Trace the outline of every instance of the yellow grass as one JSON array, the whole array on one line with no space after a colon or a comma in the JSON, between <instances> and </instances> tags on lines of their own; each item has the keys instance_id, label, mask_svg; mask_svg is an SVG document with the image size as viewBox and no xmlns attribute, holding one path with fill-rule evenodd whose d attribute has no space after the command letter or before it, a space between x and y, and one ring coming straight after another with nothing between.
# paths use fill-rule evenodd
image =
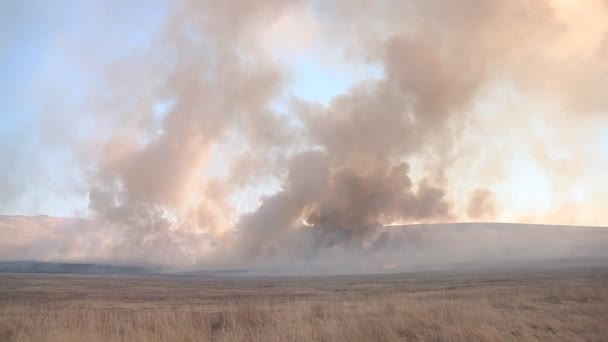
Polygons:
<instances>
[{"instance_id":1,"label":"yellow grass","mask_svg":"<svg viewBox=\"0 0 608 342\"><path fill-rule=\"evenodd\" d=\"M0 341L312 341L537 341L608 341L608 272L527 273L460 275L432 274L302 278L216 279L188 277L103 277L32 275L0 275Z\"/></svg>"}]
</instances>

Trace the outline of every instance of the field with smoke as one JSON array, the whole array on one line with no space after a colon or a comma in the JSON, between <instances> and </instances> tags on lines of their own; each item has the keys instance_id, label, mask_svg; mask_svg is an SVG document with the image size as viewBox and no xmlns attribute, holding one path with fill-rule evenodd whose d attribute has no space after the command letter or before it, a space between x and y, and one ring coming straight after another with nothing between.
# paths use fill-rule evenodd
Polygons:
<instances>
[{"instance_id":1,"label":"field with smoke","mask_svg":"<svg viewBox=\"0 0 608 342\"><path fill-rule=\"evenodd\" d=\"M495 246L492 241L510 228L488 228L489 237L456 225L453 232L467 232L447 242L428 239L420 225L398 234L390 225L474 221L499 221L593 225L607 224L608 184L604 174L608 161L600 127L606 127L608 72L608 4L604 1L471 1L325 1L301 0L209 1L179 1L172 4L147 45L108 60L76 60L74 66L91 81L81 90L81 101L67 111L56 110L44 124L52 141L68 148L78 162L82 193L87 193L88 205L81 218L60 224L63 233L34 239L19 256L33 259L135 263L192 267L301 267L349 270L393 263L430 244L427 262L451 257L440 252L455 246L462 252L474 243ZM297 78L289 61L307 53L337 68L343 63L372 70L326 101L314 101L291 91ZM67 121L86 128L78 134L57 128ZM517 230L517 247L536 233ZM523 256L544 254L530 245ZM555 234L543 233L539 238L546 242ZM482 255L473 253L462 260L472 261ZM575 253L570 244L562 256ZM564 239L549 244L563 246Z\"/></svg>"}]
</instances>

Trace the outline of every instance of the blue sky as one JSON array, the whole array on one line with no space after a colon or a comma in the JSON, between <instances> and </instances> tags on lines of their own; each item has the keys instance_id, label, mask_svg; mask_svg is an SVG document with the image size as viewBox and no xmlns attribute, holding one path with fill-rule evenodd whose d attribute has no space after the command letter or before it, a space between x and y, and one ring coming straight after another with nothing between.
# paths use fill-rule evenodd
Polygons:
<instances>
[{"instance_id":1,"label":"blue sky","mask_svg":"<svg viewBox=\"0 0 608 342\"><path fill-rule=\"evenodd\" d=\"M43 214L69 216L75 211L86 208L86 189L79 183L80 173L79 165L69 146L56 139L58 129L78 135L84 120L62 121L65 117L77 118L82 117L81 113L67 113L77 108L82 99L82 91L89 81L82 60L100 63L117 58L145 45L161 23L167 6L159 0L136 20L129 16L135 14L136 2L131 2L131 11L119 2L69 1L1 1L0 7L0 171L5 178L0 184L1 197L0 214Z\"/></svg>"}]
</instances>

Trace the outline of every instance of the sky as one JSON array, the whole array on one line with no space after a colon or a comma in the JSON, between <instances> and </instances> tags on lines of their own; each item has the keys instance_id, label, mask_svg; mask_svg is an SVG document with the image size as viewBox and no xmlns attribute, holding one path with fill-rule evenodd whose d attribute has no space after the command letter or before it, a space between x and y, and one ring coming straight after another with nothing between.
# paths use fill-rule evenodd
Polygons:
<instances>
[{"instance_id":1,"label":"sky","mask_svg":"<svg viewBox=\"0 0 608 342\"><path fill-rule=\"evenodd\" d=\"M57 118L69 116L69 121L55 122L53 128L69 135L86 136L98 123L89 121L82 104L90 75L87 69L135 54L149 46L170 14L170 1L86 1L75 3L71 1L2 1L0 9L0 52L0 87L2 99L0 106L2 154L2 197L0 213L15 215L46 215L68 217L87 214L88 199L86 186L82 184L82 168L70 145L46 131L45 125ZM367 65L343 65L337 56L330 56L311 49L301 52L297 46L277 49L275 57L285 63L291 74L292 81L284 97L294 96L326 104L333 96L345 92L355 81L379 76L379 68ZM245 207L256 206L258 193L254 192L251 196L238 200ZM277 98L273 104L277 109L285 111L283 98Z\"/></svg>"},{"instance_id":2,"label":"sky","mask_svg":"<svg viewBox=\"0 0 608 342\"><path fill-rule=\"evenodd\" d=\"M86 198L79 189L79 170L70 147L55 139L52 132L46 132L46 125L63 115L73 117L72 122L55 122L56 129L74 134L87 134L85 124L78 119L83 115L74 112L79 102L83 101L82 89L86 87L87 77L80 64L83 58L92 58L97 62L108 61L146 44L160 21L166 5L159 3L140 19L132 21L128 16L119 17L121 12L116 3L58 1L51 3L47 1L3 1L0 5L0 47L1 103L2 174L5 180L2 184L2 211L6 213L31 215L40 214L67 216L86 207ZM57 111L67 112L60 115ZM135 6L129 12L134 13Z\"/></svg>"},{"instance_id":3,"label":"sky","mask_svg":"<svg viewBox=\"0 0 608 342\"><path fill-rule=\"evenodd\" d=\"M315 244L335 246L368 239L374 227L409 223L484 221L608 226L608 96L608 4L603 0L484 1L357 1L244 1L20 1L0 0L0 215L44 215L81 218L109 224L101 239L115 250L141 244L173 249L183 241L204 240L205 249L225 244L254 255L267 253L309 227L315 228Z\"/></svg>"}]
</instances>

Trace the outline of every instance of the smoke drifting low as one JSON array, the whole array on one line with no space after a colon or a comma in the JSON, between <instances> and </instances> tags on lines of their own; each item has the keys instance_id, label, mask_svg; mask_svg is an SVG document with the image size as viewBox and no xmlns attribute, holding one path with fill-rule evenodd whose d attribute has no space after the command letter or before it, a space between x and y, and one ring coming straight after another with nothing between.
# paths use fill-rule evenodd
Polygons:
<instances>
[{"instance_id":1,"label":"smoke drifting low","mask_svg":"<svg viewBox=\"0 0 608 342\"><path fill-rule=\"evenodd\" d=\"M485 147L503 151L483 125L499 128L531 122L531 114L555 133L567 129L569 120L604 120L608 105L600 92L607 87L608 6L606 2L532 1L288 1L260 0L252 1L182 1L172 9L152 43L140 54L119 59L99 68L101 92L88 93L92 121L106 122L107 131L73 144L87 147L78 153L86 166L91 227L74 234L74 238L48 250L97 260L214 267L286 264L288 260L306 260L310 265L357 256L374 255L374 262L411 245L416 238L403 239L385 231L384 224L450 222L470 219L499 220L505 211L513 221L530 214L508 212L508 200L491 187L502 182L518 165L505 164L522 156L516 146L528 146L528 138L512 138L515 144L501 157ZM321 46L354 64L371 65L382 71L379 75L360 81L325 104L306 100L290 92L293 79L287 58ZM485 117L478 112L496 112L501 100L486 95L493 91L526 95L520 103L541 103L568 110L559 113L502 113ZM240 210L234 200L245 198L246 189L262 189L259 208ZM545 168L557 180L565 169ZM590 168L600 169L608 159L602 158ZM583 216L597 225L603 217ZM587 205L599 212L597 201ZM570 156L586 156L575 150Z\"/></svg>"}]
</instances>

